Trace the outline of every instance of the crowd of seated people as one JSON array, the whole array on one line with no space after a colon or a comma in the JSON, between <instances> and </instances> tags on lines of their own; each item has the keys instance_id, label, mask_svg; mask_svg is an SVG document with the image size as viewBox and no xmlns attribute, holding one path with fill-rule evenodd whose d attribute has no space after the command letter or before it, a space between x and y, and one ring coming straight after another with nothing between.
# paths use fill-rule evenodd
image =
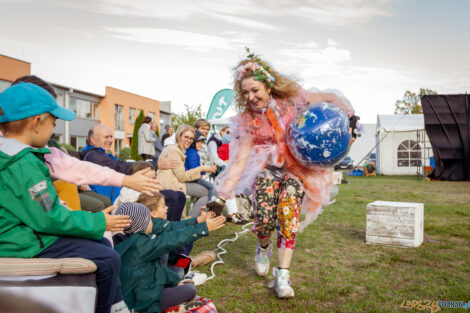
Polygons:
<instances>
[{"instance_id":1,"label":"crowd of seated people","mask_svg":"<svg viewBox=\"0 0 470 313\"><path fill-rule=\"evenodd\" d=\"M192 299L197 295L192 280L186 276L193 242L224 226L226 218L204 210L206 203L216 196L209 174L216 173L220 159L227 159L229 130L225 127L215 142L220 141L218 159L214 160L206 142L211 124L202 118L193 126L181 125L174 134L171 127L167 128L166 139L173 135L174 144L169 141L165 146L155 133L156 126L148 116L138 136L148 145L138 150L145 161L129 162L117 158L110 152L113 141L111 129L102 123L89 129L88 144L78 153L71 155L52 140L56 119L72 120L76 117L73 112L58 105L56 101L57 95L51 85L36 76L24 76L16 81L0 95L0 218L6 221L0 228L0 257L47 258L81 257L92 261L97 265L96 280L98 294L96 312L129 312L130 308L142 312L161 312ZM231 210L227 203L227 213L230 221L236 222L236 208ZM186 196L197 199L190 207L186 209ZM154 293L145 292L153 285ZM195 256L192 265L197 265Z\"/></svg>"}]
</instances>

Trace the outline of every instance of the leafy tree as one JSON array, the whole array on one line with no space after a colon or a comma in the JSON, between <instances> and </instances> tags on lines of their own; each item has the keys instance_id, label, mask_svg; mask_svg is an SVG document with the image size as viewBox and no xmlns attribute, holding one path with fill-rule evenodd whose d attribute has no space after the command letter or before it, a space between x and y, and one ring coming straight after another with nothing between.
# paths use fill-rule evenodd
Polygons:
<instances>
[{"instance_id":1,"label":"leafy tree","mask_svg":"<svg viewBox=\"0 0 470 313\"><path fill-rule=\"evenodd\" d=\"M134 127L132 139L131 148L131 152L130 154L132 159L137 161L142 159L140 155L138 155L138 132L141 126L143 120L145 116L144 117L144 112L141 110L139 114L134 123Z\"/></svg>"},{"instance_id":2,"label":"leafy tree","mask_svg":"<svg viewBox=\"0 0 470 313\"><path fill-rule=\"evenodd\" d=\"M187 124L193 126L195 123L199 118L203 118L204 115L201 108L201 104L200 104L196 106L190 106L186 104L185 105L185 112L181 113L175 114L171 117L171 123L175 130L176 131L180 125L185 124Z\"/></svg>"},{"instance_id":3,"label":"leafy tree","mask_svg":"<svg viewBox=\"0 0 470 313\"><path fill-rule=\"evenodd\" d=\"M130 151L131 151L130 147L126 147L122 149L121 150L119 155L119 159L125 161L129 159L130 157Z\"/></svg>"},{"instance_id":4,"label":"leafy tree","mask_svg":"<svg viewBox=\"0 0 470 313\"><path fill-rule=\"evenodd\" d=\"M76 151L75 147L70 144L64 143L59 143L59 146L66 149L67 150Z\"/></svg>"},{"instance_id":5,"label":"leafy tree","mask_svg":"<svg viewBox=\"0 0 470 313\"><path fill-rule=\"evenodd\" d=\"M418 94L407 90L404 95L402 100L397 100L395 105L395 109L394 114L418 114L423 113L421 103L421 97L425 95L434 95L438 93L430 89L425 89L421 88Z\"/></svg>"}]
</instances>

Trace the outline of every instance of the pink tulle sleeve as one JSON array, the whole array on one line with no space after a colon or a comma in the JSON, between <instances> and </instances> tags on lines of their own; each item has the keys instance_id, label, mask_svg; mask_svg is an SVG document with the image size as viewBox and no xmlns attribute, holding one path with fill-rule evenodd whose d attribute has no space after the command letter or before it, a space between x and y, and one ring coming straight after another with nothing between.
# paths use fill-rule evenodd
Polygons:
<instances>
[{"instance_id":1,"label":"pink tulle sleeve","mask_svg":"<svg viewBox=\"0 0 470 313\"><path fill-rule=\"evenodd\" d=\"M348 99L338 90L333 89L329 89L322 91L312 89L306 92L304 90L303 93L305 94L306 104L313 104L319 102L327 102L332 104L340 108L349 116L355 113L354 109Z\"/></svg>"},{"instance_id":2,"label":"pink tulle sleeve","mask_svg":"<svg viewBox=\"0 0 470 313\"><path fill-rule=\"evenodd\" d=\"M230 144L230 157L227 166L223 172L219 174L215 182L216 188L218 195L226 199L232 198L235 194L235 190L247 167L253 145L253 133L254 129L250 126L250 122L249 118L250 117L243 113L231 119L231 130L233 135L233 139Z\"/></svg>"}]
</instances>

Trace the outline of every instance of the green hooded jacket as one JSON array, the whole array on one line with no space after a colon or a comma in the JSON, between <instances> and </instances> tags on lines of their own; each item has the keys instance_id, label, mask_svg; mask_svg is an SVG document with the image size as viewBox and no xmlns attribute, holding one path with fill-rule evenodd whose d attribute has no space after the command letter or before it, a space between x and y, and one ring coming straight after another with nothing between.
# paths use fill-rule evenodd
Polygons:
<instances>
[{"instance_id":1,"label":"green hooded jacket","mask_svg":"<svg viewBox=\"0 0 470 313\"><path fill-rule=\"evenodd\" d=\"M58 236L77 237L96 240L101 240L106 227L106 221L103 213L91 213L83 211L72 211L60 204L59 198L50 178L49 170L44 163L44 155L51 152L46 148L36 149L10 138L0 137L0 257L11 257L30 258L35 256L57 240Z\"/></svg>"},{"instance_id":2,"label":"green hooded jacket","mask_svg":"<svg viewBox=\"0 0 470 313\"><path fill-rule=\"evenodd\" d=\"M129 308L135 309L138 313L156 312L160 312L160 303L164 288L177 286L180 280L176 273L161 264L160 257L192 242L198 239L202 236L207 236L209 233L206 223L196 224L196 218L175 222L171 222L157 218L152 220L153 224L152 233L148 234L141 232L132 235L115 246L115 250L121 255L121 263L120 278L122 285L122 290L124 299Z\"/></svg>"}]
</instances>

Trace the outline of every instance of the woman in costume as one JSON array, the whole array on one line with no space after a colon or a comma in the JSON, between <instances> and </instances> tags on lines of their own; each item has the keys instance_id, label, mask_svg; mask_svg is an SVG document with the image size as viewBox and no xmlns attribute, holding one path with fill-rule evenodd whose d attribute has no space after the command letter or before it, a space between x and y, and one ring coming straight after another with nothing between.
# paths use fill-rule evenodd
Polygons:
<instances>
[{"instance_id":1,"label":"woman in costume","mask_svg":"<svg viewBox=\"0 0 470 313\"><path fill-rule=\"evenodd\" d=\"M289 152L286 141L286 129L297 113L306 109L310 103L328 102L341 108L348 116L353 117L354 111L347 99L332 93L320 92L309 93L304 91L298 83L278 73L265 62L253 54L249 54L247 59L241 61L236 68L234 87L237 107L241 113L233 119L231 126L233 137L230 147L231 156L226 169L216 180L217 199L207 205L211 208L224 205L225 200L244 192L253 193L253 205L256 215L252 231L258 236L255 260L255 272L261 276L267 276L269 269L269 258L272 253L271 235L277 229L278 267L273 269L273 273L276 279L269 285L275 289L279 298L289 298L294 296L294 291L291 286L289 278L289 268L293 254L296 236L299 229L314 221L320 211L322 205L330 203L330 192L333 187L332 169L311 169L301 166ZM299 225L301 206L307 209L306 220Z\"/></svg>"}]
</instances>

